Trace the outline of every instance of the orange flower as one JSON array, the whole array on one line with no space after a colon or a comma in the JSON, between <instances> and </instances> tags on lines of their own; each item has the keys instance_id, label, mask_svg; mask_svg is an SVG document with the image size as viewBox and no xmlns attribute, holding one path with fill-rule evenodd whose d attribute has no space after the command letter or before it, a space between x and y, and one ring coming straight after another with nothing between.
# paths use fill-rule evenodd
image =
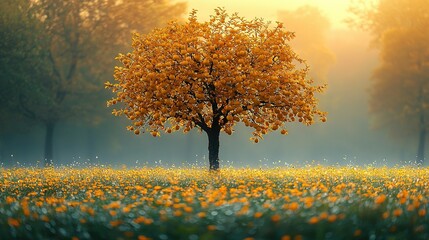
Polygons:
<instances>
[{"instance_id":1,"label":"orange flower","mask_svg":"<svg viewBox=\"0 0 429 240\"><path fill-rule=\"evenodd\" d=\"M315 224L319 222L319 218L314 216L315 217L310 218L308 222L311 224Z\"/></svg>"},{"instance_id":2,"label":"orange flower","mask_svg":"<svg viewBox=\"0 0 429 240\"><path fill-rule=\"evenodd\" d=\"M396 218L397 217L401 216L403 212L402 209L398 208L399 209L395 209L393 212L393 214Z\"/></svg>"},{"instance_id":3,"label":"orange flower","mask_svg":"<svg viewBox=\"0 0 429 240\"><path fill-rule=\"evenodd\" d=\"M294 211L295 211L299 208L299 204L297 202L293 202L289 204L289 210Z\"/></svg>"},{"instance_id":4,"label":"orange flower","mask_svg":"<svg viewBox=\"0 0 429 240\"><path fill-rule=\"evenodd\" d=\"M151 240L151 238L149 238L143 235L139 235L138 238L138 240Z\"/></svg>"},{"instance_id":5,"label":"orange flower","mask_svg":"<svg viewBox=\"0 0 429 240\"><path fill-rule=\"evenodd\" d=\"M357 229L356 231L355 229L354 236L356 237L360 236L362 233L363 232L359 229Z\"/></svg>"},{"instance_id":6,"label":"orange flower","mask_svg":"<svg viewBox=\"0 0 429 240\"><path fill-rule=\"evenodd\" d=\"M327 219L329 215L327 212L322 212L319 216L320 219Z\"/></svg>"},{"instance_id":7,"label":"orange flower","mask_svg":"<svg viewBox=\"0 0 429 240\"><path fill-rule=\"evenodd\" d=\"M177 210L176 211L175 210L173 214L175 217L179 217L182 216L183 213L181 212L183 211Z\"/></svg>"},{"instance_id":8,"label":"orange flower","mask_svg":"<svg viewBox=\"0 0 429 240\"><path fill-rule=\"evenodd\" d=\"M383 220L384 219L386 219L390 216L389 212L384 212L382 215Z\"/></svg>"},{"instance_id":9,"label":"orange flower","mask_svg":"<svg viewBox=\"0 0 429 240\"><path fill-rule=\"evenodd\" d=\"M118 220L113 220L115 221L110 221L110 225L113 227L116 227L122 224L122 221Z\"/></svg>"},{"instance_id":10,"label":"orange flower","mask_svg":"<svg viewBox=\"0 0 429 240\"><path fill-rule=\"evenodd\" d=\"M8 196L6 198L6 203L9 204L10 204L16 201L16 199L12 197Z\"/></svg>"},{"instance_id":11,"label":"orange flower","mask_svg":"<svg viewBox=\"0 0 429 240\"><path fill-rule=\"evenodd\" d=\"M45 215L44 214L41 218L41 220L45 222L49 222L50 219Z\"/></svg>"},{"instance_id":12,"label":"orange flower","mask_svg":"<svg viewBox=\"0 0 429 240\"><path fill-rule=\"evenodd\" d=\"M200 218L205 218L206 217L206 213L204 212L200 212L196 215Z\"/></svg>"},{"instance_id":13,"label":"orange flower","mask_svg":"<svg viewBox=\"0 0 429 240\"><path fill-rule=\"evenodd\" d=\"M254 218L260 218L263 214L261 212L257 212L254 214Z\"/></svg>"},{"instance_id":14,"label":"orange flower","mask_svg":"<svg viewBox=\"0 0 429 240\"><path fill-rule=\"evenodd\" d=\"M329 215L328 219L327 220L332 223L333 221L334 223L337 219L337 216L335 215Z\"/></svg>"},{"instance_id":15,"label":"orange flower","mask_svg":"<svg viewBox=\"0 0 429 240\"><path fill-rule=\"evenodd\" d=\"M375 199L374 203L375 202L377 204L383 204L381 203L385 202L386 198L386 195L383 194L379 196Z\"/></svg>"},{"instance_id":16,"label":"orange flower","mask_svg":"<svg viewBox=\"0 0 429 240\"><path fill-rule=\"evenodd\" d=\"M289 235L286 235L282 236L281 240L291 240L291 237Z\"/></svg>"},{"instance_id":17,"label":"orange flower","mask_svg":"<svg viewBox=\"0 0 429 240\"><path fill-rule=\"evenodd\" d=\"M215 225L208 225L207 228L209 231L213 231L217 229Z\"/></svg>"},{"instance_id":18,"label":"orange flower","mask_svg":"<svg viewBox=\"0 0 429 240\"><path fill-rule=\"evenodd\" d=\"M271 219L272 222L276 222L280 221L281 218L279 214L276 214L272 216Z\"/></svg>"},{"instance_id":19,"label":"orange flower","mask_svg":"<svg viewBox=\"0 0 429 240\"><path fill-rule=\"evenodd\" d=\"M19 220L18 220L14 218L8 218L8 220L7 220L9 225L13 227L19 227L20 225L20 224Z\"/></svg>"},{"instance_id":20,"label":"orange flower","mask_svg":"<svg viewBox=\"0 0 429 240\"><path fill-rule=\"evenodd\" d=\"M426 209L421 209L418 211L418 215L421 217L424 217L426 214Z\"/></svg>"}]
</instances>

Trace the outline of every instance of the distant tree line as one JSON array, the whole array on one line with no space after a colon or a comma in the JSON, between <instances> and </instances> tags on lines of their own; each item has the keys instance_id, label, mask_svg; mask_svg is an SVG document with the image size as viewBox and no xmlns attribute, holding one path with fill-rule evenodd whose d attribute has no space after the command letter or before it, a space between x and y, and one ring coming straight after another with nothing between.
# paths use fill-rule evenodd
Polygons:
<instances>
[{"instance_id":1,"label":"distant tree line","mask_svg":"<svg viewBox=\"0 0 429 240\"><path fill-rule=\"evenodd\" d=\"M53 161L54 132L60 122L67 121L76 121L85 124L97 124L106 116L105 101L108 97L103 85L105 81L112 78L114 59L117 53L127 47L132 31L145 32L174 18L180 18L186 9L186 4L182 3L171 4L168 0L155 1L151 0L131 0L127 1L105 0L70 0L66 1L46 0L1 0L0 6L0 65L0 136L4 136L9 131L29 130L37 124L45 127L45 142L44 157L46 165L51 165Z\"/></svg>"}]
</instances>

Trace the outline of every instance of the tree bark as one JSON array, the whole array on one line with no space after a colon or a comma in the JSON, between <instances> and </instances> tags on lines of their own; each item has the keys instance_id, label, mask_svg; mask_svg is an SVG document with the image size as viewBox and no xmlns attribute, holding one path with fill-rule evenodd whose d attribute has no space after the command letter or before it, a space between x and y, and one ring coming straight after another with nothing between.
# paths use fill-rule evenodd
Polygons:
<instances>
[{"instance_id":1,"label":"tree bark","mask_svg":"<svg viewBox=\"0 0 429 240\"><path fill-rule=\"evenodd\" d=\"M219 149L220 143L219 139L220 133L220 128L212 128L208 131L207 132L208 138L209 164L209 170L211 171L215 171L219 169Z\"/></svg>"},{"instance_id":2,"label":"tree bark","mask_svg":"<svg viewBox=\"0 0 429 240\"><path fill-rule=\"evenodd\" d=\"M49 167L53 165L53 139L55 126L55 122L47 122L46 125L45 145L44 159L45 167Z\"/></svg>"}]
</instances>

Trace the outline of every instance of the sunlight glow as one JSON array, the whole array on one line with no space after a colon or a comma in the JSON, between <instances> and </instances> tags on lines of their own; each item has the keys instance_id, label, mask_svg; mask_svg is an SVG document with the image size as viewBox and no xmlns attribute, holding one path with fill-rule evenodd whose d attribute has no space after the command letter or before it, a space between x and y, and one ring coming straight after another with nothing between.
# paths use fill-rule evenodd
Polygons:
<instances>
[{"instance_id":1,"label":"sunlight glow","mask_svg":"<svg viewBox=\"0 0 429 240\"><path fill-rule=\"evenodd\" d=\"M212 14L214 9L218 7L225 7L228 12L239 12L241 16L248 18L261 17L267 20L277 21L277 17L278 11L285 10L294 10L302 6L308 5L315 6L321 9L322 13L326 15L330 19L332 27L336 29L341 28L347 28L348 26L343 20L348 17L348 8L350 4L350 0L269 0L265 1L255 0L219 0L215 1L199 0L188 0L188 7L189 11L192 9L197 9L199 18L203 20L208 19L208 16Z\"/></svg>"}]
</instances>

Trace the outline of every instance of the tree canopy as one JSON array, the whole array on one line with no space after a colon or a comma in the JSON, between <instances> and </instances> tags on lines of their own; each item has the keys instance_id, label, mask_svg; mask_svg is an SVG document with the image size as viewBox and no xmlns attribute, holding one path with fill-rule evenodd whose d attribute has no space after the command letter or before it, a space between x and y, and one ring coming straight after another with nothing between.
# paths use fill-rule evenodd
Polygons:
<instances>
[{"instance_id":1,"label":"tree canopy","mask_svg":"<svg viewBox=\"0 0 429 240\"><path fill-rule=\"evenodd\" d=\"M323 86L313 86L311 79L307 78L308 68L305 62L294 53L289 44L294 34L285 30L279 21L273 28L262 19L247 20L235 14L229 15L223 8L218 8L208 22L197 22L196 10L191 13L187 23L171 22L168 26L157 29L147 34L134 34L132 41L133 52L117 56L122 65L115 68L115 83L106 82L106 86L116 93L116 97L108 101L108 105L122 103L119 108L113 110L113 115L124 115L134 123L127 128L137 134L148 131L154 136L159 136L162 132L169 133L182 129L186 133L195 127L207 133L209 138L209 157L211 169L218 169L219 132L223 131L227 134L232 134L236 123L241 122L254 129L251 139L256 143L267 133L280 129L283 134L287 132L284 127L286 122L298 121L308 125L314 124L316 115L325 122L325 113L317 109L317 100L314 93L322 91Z\"/></svg>"}]
</instances>

